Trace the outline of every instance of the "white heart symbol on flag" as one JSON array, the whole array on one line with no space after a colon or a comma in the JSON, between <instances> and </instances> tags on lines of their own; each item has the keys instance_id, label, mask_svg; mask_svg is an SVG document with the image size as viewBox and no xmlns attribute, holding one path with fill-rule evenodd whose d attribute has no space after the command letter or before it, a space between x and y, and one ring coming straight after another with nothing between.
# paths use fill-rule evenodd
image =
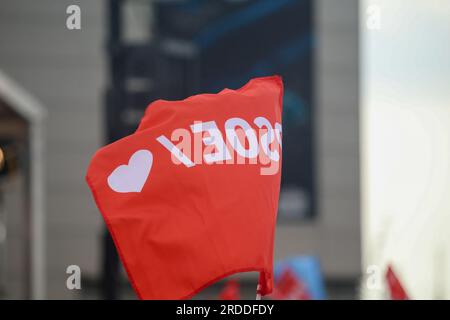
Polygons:
<instances>
[{"instance_id":1,"label":"white heart symbol on flag","mask_svg":"<svg viewBox=\"0 0 450 320\"><path fill-rule=\"evenodd\" d=\"M138 150L131 156L127 165L120 165L108 176L107 181L110 188L116 192L120 193L141 192L149 175L153 162L153 156L151 152L147 150Z\"/></svg>"}]
</instances>

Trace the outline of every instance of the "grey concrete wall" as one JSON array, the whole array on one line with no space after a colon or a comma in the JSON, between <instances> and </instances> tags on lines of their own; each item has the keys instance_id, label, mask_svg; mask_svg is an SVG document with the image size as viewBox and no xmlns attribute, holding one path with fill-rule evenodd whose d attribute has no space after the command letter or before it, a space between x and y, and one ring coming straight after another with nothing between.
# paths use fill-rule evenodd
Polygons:
<instances>
[{"instance_id":1,"label":"grey concrete wall","mask_svg":"<svg viewBox=\"0 0 450 320\"><path fill-rule=\"evenodd\" d=\"M319 256L326 278L355 278L359 276L361 268L359 166L358 55L358 0L316 0L315 17L316 37L317 41L315 61L316 139L316 179L318 214L314 220L296 225L278 226L275 253L276 258L285 257L294 254L313 254Z\"/></svg>"},{"instance_id":2,"label":"grey concrete wall","mask_svg":"<svg viewBox=\"0 0 450 320\"><path fill-rule=\"evenodd\" d=\"M78 264L84 274L96 274L98 270L99 242L101 218L92 200L84 181L85 171L91 156L101 143L103 127L101 115L102 101L101 93L105 86L104 43L104 1L48 0L18 0L10 1L2 0L0 4L0 68L38 99L48 110L46 134L46 151L47 251L47 289L49 298L70 298L75 297L74 293L66 289L66 267L71 264ZM78 31L71 31L66 28L66 7L71 4L80 4L82 12L82 29ZM13 238L23 237L23 233L15 234L12 227L10 246L11 264L8 269L13 280L25 276L18 271L23 267L15 264L24 262L14 257L20 254ZM17 219L18 212L9 212L11 222ZM16 297L24 292L16 288L10 293Z\"/></svg>"}]
</instances>

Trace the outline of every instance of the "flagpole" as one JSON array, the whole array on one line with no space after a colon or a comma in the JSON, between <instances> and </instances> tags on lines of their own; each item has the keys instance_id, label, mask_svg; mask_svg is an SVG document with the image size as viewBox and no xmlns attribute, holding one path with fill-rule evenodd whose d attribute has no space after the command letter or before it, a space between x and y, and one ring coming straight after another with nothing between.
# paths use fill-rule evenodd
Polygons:
<instances>
[{"instance_id":1,"label":"flagpole","mask_svg":"<svg viewBox=\"0 0 450 320\"><path fill-rule=\"evenodd\" d=\"M261 289L261 285L258 283L256 291L256 300L261 300L261 295L260 291Z\"/></svg>"}]
</instances>

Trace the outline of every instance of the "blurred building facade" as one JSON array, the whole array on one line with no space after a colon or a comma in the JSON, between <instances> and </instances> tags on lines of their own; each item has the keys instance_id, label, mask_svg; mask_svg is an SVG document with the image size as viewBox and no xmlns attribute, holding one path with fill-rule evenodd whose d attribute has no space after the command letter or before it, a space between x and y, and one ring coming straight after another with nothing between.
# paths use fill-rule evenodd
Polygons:
<instances>
[{"instance_id":1,"label":"blurred building facade","mask_svg":"<svg viewBox=\"0 0 450 320\"><path fill-rule=\"evenodd\" d=\"M99 239L100 218L84 182L85 171L91 156L102 143L103 123L101 116L102 98L101 93L105 86L104 49L103 37L104 27L104 1L28 1L0 1L0 37L4 44L0 49L0 69L38 99L47 110L47 126L45 130L46 191L46 262L47 298L77 298L77 294L66 289L66 267L73 264L79 265L83 275L97 274L100 251L98 243ZM23 199L16 197L13 191L19 189L11 182L6 199L10 226L8 236L9 249L8 274L9 283L8 298L25 298L23 282L26 276L21 257L21 247L13 244L27 235L18 231L18 225L24 221L19 215ZM75 2L82 6L82 31L71 31L66 28L66 8Z\"/></svg>"},{"instance_id":2,"label":"blurred building facade","mask_svg":"<svg viewBox=\"0 0 450 320\"><path fill-rule=\"evenodd\" d=\"M46 134L46 226L47 298L67 299L99 297L89 291L89 279L98 279L101 272L101 240L103 223L84 181L85 171L92 155L106 140L104 114L104 93L110 77L107 65L105 42L108 26L106 22L108 1L89 1L53 0L31 1L1 1L0 8L0 38L9 45L0 47L0 68L38 98L48 111ZM314 127L315 163L314 175L317 197L317 215L312 219L292 224L278 224L274 257L279 259L298 254L310 254L319 257L326 281L338 290L331 297L356 297L355 288L361 275L361 258L359 188L358 37L358 0L322 0L314 2L314 26L317 40L313 68L315 110ZM82 273L82 291L71 291L66 288L66 267L73 264L80 266ZM67 30L66 25L66 7L75 3L81 7L81 30ZM11 257L8 269L11 277L20 279L19 262ZM12 216L21 201L11 195L7 209ZM22 297L22 290L11 290L9 297Z\"/></svg>"}]
</instances>

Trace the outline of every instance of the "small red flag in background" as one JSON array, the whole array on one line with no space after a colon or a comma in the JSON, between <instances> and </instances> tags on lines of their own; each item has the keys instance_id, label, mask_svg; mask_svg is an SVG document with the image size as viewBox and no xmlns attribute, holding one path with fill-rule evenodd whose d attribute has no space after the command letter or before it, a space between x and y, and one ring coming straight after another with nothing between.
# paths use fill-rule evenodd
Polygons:
<instances>
[{"instance_id":1,"label":"small red flag in background","mask_svg":"<svg viewBox=\"0 0 450 320\"><path fill-rule=\"evenodd\" d=\"M261 295L270 294L273 286L273 244L281 175L281 121L283 86L280 76L253 79L239 90L226 89L217 94L204 94L193 96L181 101L156 101L149 106L136 132L97 151L89 166L86 179L114 241L130 280L140 299L178 299L189 298L205 287L224 277L237 272L260 271ZM203 148L199 155L198 144Z\"/></svg>"},{"instance_id":2,"label":"small red flag in background","mask_svg":"<svg viewBox=\"0 0 450 320\"><path fill-rule=\"evenodd\" d=\"M389 289L390 295L392 300L409 300L409 298L400 281L394 272L392 267L390 264L386 272L386 279Z\"/></svg>"},{"instance_id":3,"label":"small red flag in background","mask_svg":"<svg viewBox=\"0 0 450 320\"><path fill-rule=\"evenodd\" d=\"M271 297L272 299L277 300L311 300L311 297L306 286L301 279L297 278L292 270L288 269L284 270L276 284L273 295Z\"/></svg>"},{"instance_id":4,"label":"small red flag in background","mask_svg":"<svg viewBox=\"0 0 450 320\"><path fill-rule=\"evenodd\" d=\"M219 299L222 300L240 300L240 289L239 282L236 280L230 279L232 280L227 281L224 287L220 293L219 295Z\"/></svg>"}]
</instances>

